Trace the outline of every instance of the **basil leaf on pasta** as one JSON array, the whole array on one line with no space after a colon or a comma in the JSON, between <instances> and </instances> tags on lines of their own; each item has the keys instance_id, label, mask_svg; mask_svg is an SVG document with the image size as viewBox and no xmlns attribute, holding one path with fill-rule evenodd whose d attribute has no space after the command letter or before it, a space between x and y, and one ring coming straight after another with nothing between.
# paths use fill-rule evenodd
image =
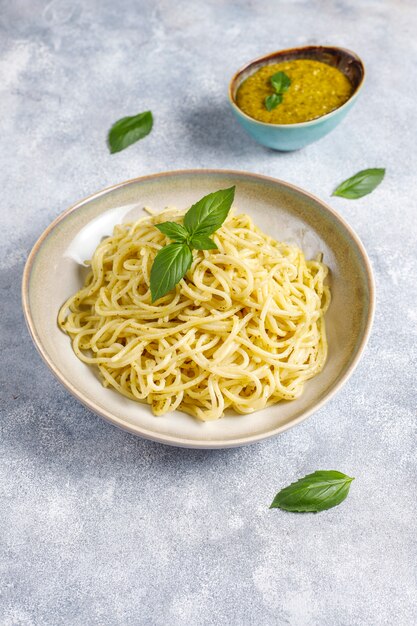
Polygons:
<instances>
[{"instance_id":1,"label":"basil leaf on pasta","mask_svg":"<svg viewBox=\"0 0 417 626\"><path fill-rule=\"evenodd\" d=\"M190 241L190 247L196 249L200 250L204 250L217 249L218 248L215 242L209 237L205 235L197 235L192 237Z\"/></svg>"},{"instance_id":2,"label":"basil leaf on pasta","mask_svg":"<svg viewBox=\"0 0 417 626\"><path fill-rule=\"evenodd\" d=\"M157 229L171 239L176 242L186 242L189 235L188 231L180 224L173 222L163 222L155 225Z\"/></svg>"},{"instance_id":3,"label":"basil leaf on pasta","mask_svg":"<svg viewBox=\"0 0 417 626\"><path fill-rule=\"evenodd\" d=\"M202 235L210 235L222 225L226 218L233 203L235 191L235 186L209 194L208 194L191 207L184 216L184 225L191 236Z\"/></svg>"},{"instance_id":4,"label":"basil leaf on pasta","mask_svg":"<svg viewBox=\"0 0 417 626\"><path fill-rule=\"evenodd\" d=\"M150 283L152 302L154 302L171 291L176 284L182 279L190 267L192 262L192 253L188 245L184 243L173 243L162 248L157 254L153 263L150 276Z\"/></svg>"},{"instance_id":5,"label":"basil leaf on pasta","mask_svg":"<svg viewBox=\"0 0 417 626\"><path fill-rule=\"evenodd\" d=\"M188 210L184 217L184 225L173 222L165 222L155 225L157 229L175 242L163 248L156 255L151 271L150 283L153 302L167 293L182 279L192 262L192 249L207 250L216 249L217 245L209 236L223 224L230 210L234 197L235 187L226 189L211 193L201 199Z\"/></svg>"}]
</instances>

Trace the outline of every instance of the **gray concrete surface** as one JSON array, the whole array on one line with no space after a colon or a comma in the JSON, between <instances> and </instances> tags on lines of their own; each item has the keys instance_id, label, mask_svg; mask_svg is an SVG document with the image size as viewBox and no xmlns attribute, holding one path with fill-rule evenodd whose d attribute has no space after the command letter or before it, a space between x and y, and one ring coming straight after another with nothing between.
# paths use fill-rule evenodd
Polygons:
<instances>
[{"instance_id":1,"label":"gray concrete surface","mask_svg":"<svg viewBox=\"0 0 417 626\"><path fill-rule=\"evenodd\" d=\"M0 518L1 552L0 625L289 625L293 626L416 625L416 337L417 333L416 80L417 49L415 41L416 7L412 0L257 1L231 0L182 1L17 0L0 4L1 240L1 485ZM59 385L38 356L25 329L20 306L20 280L25 259L38 234L69 204L105 186L142 174L191 167L235 168L276 176L306 188L329 202L333 186L360 168L386 166L386 181L371 195L357 202L333 198L331 203L359 233L373 262L377 285L377 313L371 341L355 374L334 400L301 425L275 439L243 449L209 452L178 450L144 441L119 431L86 410ZM366 64L369 76L362 97L346 121L328 137L300 152L280 155L257 146L234 122L226 101L227 81L236 68L253 57L275 49L311 43L339 44L359 52ZM295 515L267 509L276 490L310 471L335 468L356 477L349 498L339 507L318 515ZM148 138L120 154L110 156L105 145L106 131L117 118L150 108L155 113L155 129Z\"/></svg>"}]
</instances>

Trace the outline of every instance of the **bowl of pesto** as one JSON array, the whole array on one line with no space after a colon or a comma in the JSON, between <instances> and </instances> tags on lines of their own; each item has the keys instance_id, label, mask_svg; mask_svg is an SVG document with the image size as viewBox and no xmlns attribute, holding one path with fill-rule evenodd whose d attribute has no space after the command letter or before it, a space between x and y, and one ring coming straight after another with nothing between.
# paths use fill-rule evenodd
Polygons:
<instances>
[{"instance_id":1,"label":"bowl of pesto","mask_svg":"<svg viewBox=\"0 0 417 626\"><path fill-rule=\"evenodd\" d=\"M333 130L343 119L355 103L365 78L365 70L361 59L353 52L343 48L319 46L309 46L270 53L251 61L236 72L229 85L229 100L236 118L246 131L257 141L264 146L281 151L290 151L299 149L321 138Z\"/></svg>"}]
</instances>

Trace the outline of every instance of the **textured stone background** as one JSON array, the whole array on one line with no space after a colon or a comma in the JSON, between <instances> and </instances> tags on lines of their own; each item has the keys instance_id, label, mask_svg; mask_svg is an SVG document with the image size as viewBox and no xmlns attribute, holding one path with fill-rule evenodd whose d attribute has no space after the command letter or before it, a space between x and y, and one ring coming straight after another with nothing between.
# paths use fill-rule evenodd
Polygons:
<instances>
[{"instance_id":1,"label":"textured stone background","mask_svg":"<svg viewBox=\"0 0 417 626\"><path fill-rule=\"evenodd\" d=\"M416 190L416 8L414 0L231 1L16 0L0 4L1 241L1 489L0 512L1 556L0 625L289 625L293 626L416 625L416 341L417 327ZM277 438L247 448L212 452L188 451L156 445L117 430L79 405L53 378L30 342L20 310L20 280L25 259L36 238L55 216L81 197L124 179L163 170L192 167L235 168L267 174L293 182L328 200L334 185L361 168L385 165L387 178L375 193L357 202L334 198L330 201L362 237L373 263L377 285L377 313L371 341L355 374L335 399L303 424ZM234 70L250 58L275 49L313 43L341 44L360 53L368 69L367 85L353 112L333 134L302 151L290 154L273 153L254 144L234 122L226 100L227 82ZM294 515L267 509L276 489L315 469L335 468L357 477L348 500L336 509L317 515ZM106 130L117 118L151 108L156 122L150 137L118 155L109 156L105 143Z\"/></svg>"}]
</instances>

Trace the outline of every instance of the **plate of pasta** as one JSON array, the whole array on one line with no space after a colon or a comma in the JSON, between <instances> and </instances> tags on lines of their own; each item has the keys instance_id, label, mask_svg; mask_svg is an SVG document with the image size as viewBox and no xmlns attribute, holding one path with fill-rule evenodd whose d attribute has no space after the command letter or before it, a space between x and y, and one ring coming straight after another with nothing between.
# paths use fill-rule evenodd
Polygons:
<instances>
[{"instance_id":1,"label":"plate of pasta","mask_svg":"<svg viewBox=\"0 0 417 626\"><path fill-rule=\"evenodd\" d=\"M208 170L189 170L150 175L122 183L82 200L59 216L40 237L27 259L22 288L24 313L33 341L49 367L65 387L86 406L115 425L143 437L171 445L199 448L221 448L249 444L279 433L300 422L326 402L346 382L362 354L371 329L374 306L374 288L371 267L361 241L345 221L321 200L283 181L244 172Z\"/></svg>"}]
</instances>

